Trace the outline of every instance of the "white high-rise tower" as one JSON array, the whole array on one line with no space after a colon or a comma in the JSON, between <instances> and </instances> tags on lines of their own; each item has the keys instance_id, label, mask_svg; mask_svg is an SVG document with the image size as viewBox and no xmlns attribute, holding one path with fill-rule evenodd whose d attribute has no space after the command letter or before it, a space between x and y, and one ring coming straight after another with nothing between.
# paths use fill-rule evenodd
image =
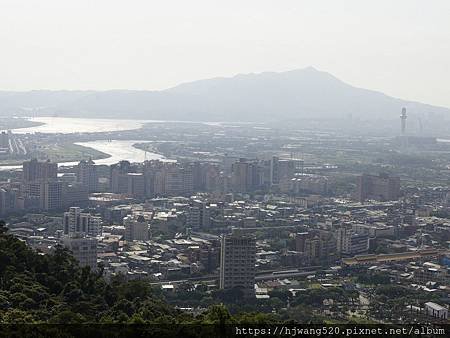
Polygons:
<instances>
[{"instance_id":1,"label":"white high-rise tower","mask_svg":"<svg viewBox=\"0 0 450 338\"><path fill-rule=\"evenodd\" d=\"M407 117L406 108L402 108L402 112L400 116L401 122L401 132L402 136L404 136L406 131L406 121Z\"/></svg>"}]
</instances>

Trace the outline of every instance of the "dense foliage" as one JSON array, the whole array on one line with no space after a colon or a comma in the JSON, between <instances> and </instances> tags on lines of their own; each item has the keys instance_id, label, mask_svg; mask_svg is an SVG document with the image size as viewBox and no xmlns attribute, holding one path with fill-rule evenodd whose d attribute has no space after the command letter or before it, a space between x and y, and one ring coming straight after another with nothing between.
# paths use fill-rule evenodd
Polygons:
<instances>
[{"instance_id":1,"label":"dense foliage","mask_svg":"<svg viewBox=\"0 0 450 338\"><path fill-rule=\"evenodd\" d=\"M118 279L108 285L99 273L93 273L87 268L80 268L72 256L64 249L58 246L52 255L39 254L28 248L26 244L11 236L6 234L6 229L1 226L0 241L0 323L16 323L21 322L32 323L39 322L62 323L99 322L116 322L139 321L144 318L154 320L161 320L166 317L175 317L180 315L176 311L161 300L150 288L149 284L139 281L125 282Z\"/></svg>"},{"instance_id":2,"label":"dense foliage","mask_svg":"<svg viewBox=\"0 0 450 338\"><path fill-rule=\"evenodd\" d=\"M159 289L154 289L147 281L127 281L119 277L108 283L103 279L101 271L94 273L88 268L81 268L67 250L59 246L50 254L46 255L33 251L23 242L6 233L6 228L2 222L0 228L0 323L128 323L153 323L162 324L185 323L195 324L206 323L258 323L275 321L271 315L246 313L232 316L224 305L212 305L203 313L195 317L182 312L166 302Z\"/></svg>"},{"instance_id":3,"label":"dense foliage","mask_svg":"<svg viewBox=\"0 0 450 338\"><path fill-rule=\"evenodd\" d=\"M180 285L176 293L162 293L161 289L153 287L146 281L127 281L121 277L114 278L108 284L102 276L102 271L93 272L88 268L81 268L67 250L59 246L50 254L43 254L32 250L22 241L8 234L4 225L0 222L0 324L40 323L59 324L98 323L119 324L123 323L146 324L164 324L168 326L175 324L235 324L308 323L320 324L329 322L333 318L334 322L348 323L347 313L355 311L355 306L359 301L359 293L351 288L314 288L300 289L294 294L284 288L271 290L269 299L248 299L242 303L243 295L241 290L217 290L209 293L205 284L192 285L188 283ZM390 318L395 322L397 317L405 319L407 306L412 305L419 305L431 300L438 300L445 296L440 292L429 294L390 283L388 275L374 274L367 276L357 269L350 269L349 273L360 283L378 285L365 296L370 298L369 312L372 318L383 320ZM196 309L195 315L179 310L176 306Z\"/></svg>"}]
</instances>

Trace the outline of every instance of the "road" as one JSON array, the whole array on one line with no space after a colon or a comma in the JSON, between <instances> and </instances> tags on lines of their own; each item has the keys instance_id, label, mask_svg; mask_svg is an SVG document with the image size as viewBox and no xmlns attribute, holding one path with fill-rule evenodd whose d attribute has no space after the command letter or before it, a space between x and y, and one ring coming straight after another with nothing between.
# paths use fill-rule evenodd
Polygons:
<instances>
[{"instance_id":1,"label":"road","mask_svg":"<svg viewBox=\"0 0 450 338\"><path fill-rule=\"evenodd\" d=\"M278 274L274 275L273 272L282 272L286 270L277 270L270 272L265 271L256 274L255 281L264 281L278 279L282 279L296 277L303 277L316 274L317 270L290 272L283 274ZM207 276L187 278L182 280L168 281L170 280L149 283L153 285L174 284L178 284L183 283L188 281L192 283L209 282L215 282L219 279L219 275L205 275Z\"/></svg>"},{"instance_id":2,"label":"road","mask_svg":"<svg viewBox=\"0 0 450 338\"><path fill-rule=\"evenodd\" d=\"M26 155L27 153L26 147L24 145L21 139L14 136L15 135L10 135L8 142L9 152L10 154L19 155Z\"/></svg>"}]
</instances>

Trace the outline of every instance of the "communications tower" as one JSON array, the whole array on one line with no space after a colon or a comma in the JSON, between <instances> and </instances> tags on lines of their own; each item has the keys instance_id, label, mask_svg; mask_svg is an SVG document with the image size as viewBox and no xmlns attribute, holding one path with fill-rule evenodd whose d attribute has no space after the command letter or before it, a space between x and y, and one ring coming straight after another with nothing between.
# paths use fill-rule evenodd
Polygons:
<instances>
[{"instance_id":1,"label":"communications tower","mask_svg":"<svg viewBox=\"0 0 450 338\"><path fill-rule=\"evenodd\" d=\"M406 108L402 108L402 112L400 116L401 122L401 135L404 136L406 131L406 123L407 117Z\"/></svg>"}]
</instances>

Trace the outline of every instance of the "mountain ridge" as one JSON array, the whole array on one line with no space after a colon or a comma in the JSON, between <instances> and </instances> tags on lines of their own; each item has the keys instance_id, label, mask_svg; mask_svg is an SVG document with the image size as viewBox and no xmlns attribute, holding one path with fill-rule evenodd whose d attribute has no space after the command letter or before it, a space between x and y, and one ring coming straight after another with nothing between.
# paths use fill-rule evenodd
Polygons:
<instances>
[{"instance_id":1,"label":"mountain ridge","mask_svg":"<svg viewBox=\"0 0 450 338\"><path fill-rule=\"evenodd\" d=\"M281 72L270 72L239 74L232 77L218 77L182 83L176 86L160 91L134 90L124 90L120 89L103 91L83 90L65 90L57 91L37 90L26 92L0 91L0 115L12 115L25 116L31 112L36 116L54 115L72 117L124 118L205 121L226 121L265 122L298 119L338 119L350 117L367 120L386 119L397 119L402 107L407 107L409 116L423 117L432 114L450 118L450 109L392 97L381 92L357 87L348 84L331 74L311 67Z\"/></svg>"}]
</instances>

